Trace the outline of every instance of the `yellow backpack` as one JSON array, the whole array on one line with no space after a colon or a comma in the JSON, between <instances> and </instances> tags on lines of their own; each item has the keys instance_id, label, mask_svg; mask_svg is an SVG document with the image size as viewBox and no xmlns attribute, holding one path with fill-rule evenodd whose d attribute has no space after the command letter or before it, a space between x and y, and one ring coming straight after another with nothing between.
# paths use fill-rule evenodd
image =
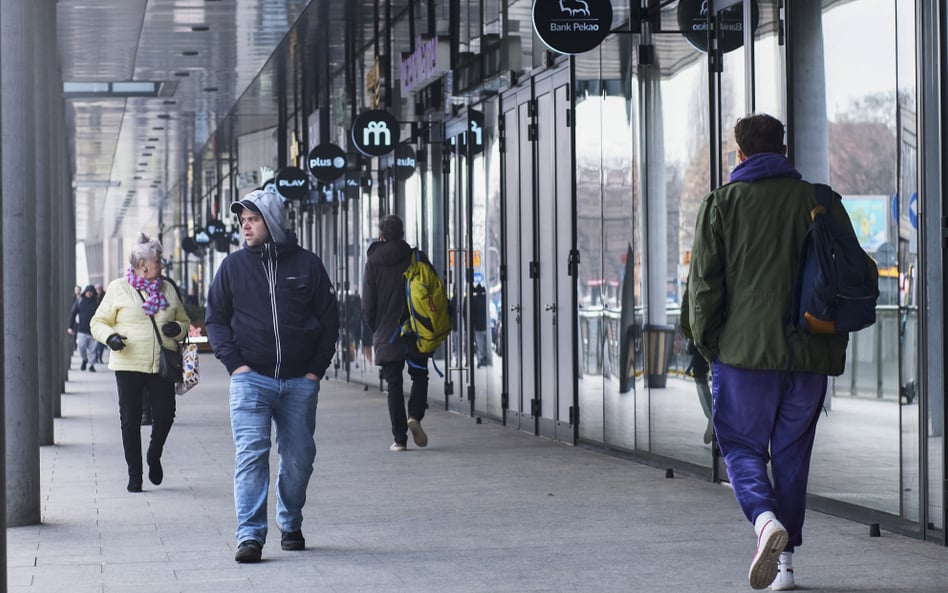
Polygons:
<instances>
[{"instance_id":1,"label":"yellow backpack","mask_svg":"<svg viewBox=\"0 0 948 593\"><path fill-rule=\"evenodd\" d=\"M419 259L417 250L413 249L411 263L403 273L405 293L409 315L401 329L401 336L408 336L413 340L418 351L423 354L432 354L451 331L451 320L446 292L442 281L431 264Z\"/></svg>"}]
</instances>

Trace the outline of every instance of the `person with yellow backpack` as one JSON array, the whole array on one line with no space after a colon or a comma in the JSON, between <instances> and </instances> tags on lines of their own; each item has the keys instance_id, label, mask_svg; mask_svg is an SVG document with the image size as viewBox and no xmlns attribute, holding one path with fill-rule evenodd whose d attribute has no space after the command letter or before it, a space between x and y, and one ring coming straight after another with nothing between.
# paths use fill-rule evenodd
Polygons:
<instances>
[{"instance_id":1,"label":"person with yellow backpack","mask_svg":"<svg viewBox=\"0 0 948 593\"><path fill-rule=\"evenodd\" d=\"M409 430L417 447L426 447L429 438L420 424L427 408L428 359L450 331L450 318L443 284L424 252L411 247L404 239L404 224L397 215L386 215L378 222L379 239L369 247L363 278L361 310L365 322L372 331L375 364L381 368L381 374L388 387L388 405L394 441L390 447L390 451L401 452L407 450L407 437ZM406 412L403 384L403 372L407 363L412 384Z\"/></svg>"}]
</instances>

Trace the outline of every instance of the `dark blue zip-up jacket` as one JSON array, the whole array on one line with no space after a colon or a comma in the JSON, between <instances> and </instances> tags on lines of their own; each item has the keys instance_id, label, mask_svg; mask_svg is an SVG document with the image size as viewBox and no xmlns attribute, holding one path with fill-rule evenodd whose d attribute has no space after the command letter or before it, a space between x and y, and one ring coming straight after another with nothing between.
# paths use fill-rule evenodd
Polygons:
<instances>
[{"instance_id":1,"label":"dark blue zip-up jacket","mask_svg":"<svg viewBox=\"0 0 948 593\"><path fill-rule=\"evenodd\" d=\"M257 247L246 247L226 257L215 275L209 290L206 311L206 330L216 357L223 362L230 374L244 364L263 375L283 379L300 377L309 372L323 378L334 354L339 326L338 305L330 279L319 257L297 245L295 237L283 243L269 242Z\"/></svg>"}]
</instances>

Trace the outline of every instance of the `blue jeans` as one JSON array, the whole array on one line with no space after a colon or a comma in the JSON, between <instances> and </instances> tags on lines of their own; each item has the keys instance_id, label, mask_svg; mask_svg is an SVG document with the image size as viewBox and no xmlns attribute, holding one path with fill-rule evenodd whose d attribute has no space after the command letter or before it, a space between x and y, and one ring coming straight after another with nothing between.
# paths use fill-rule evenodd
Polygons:
<instances>
[{"instance_id":1,"label":"blue jeans","mask_svg":"<svg viewBox=\"0 0 948 593\"><path fill-rule=\"evenodd\" d=\"M267 504L270 480L269 457L271 446L271 424L275 427L280 464L276 488L277 502L276 521L281 530L287 532L299 530L302 522L302 508L305 503L307 486L312 473L316 450L314 435L319 383L303 377L291 379L274 379L252 371L231 376L230 391L231 423L236 453L235 458L234 492L237 521L237 542L253 539L264 545L268 529Z\"/></svg>"}]
</instances>

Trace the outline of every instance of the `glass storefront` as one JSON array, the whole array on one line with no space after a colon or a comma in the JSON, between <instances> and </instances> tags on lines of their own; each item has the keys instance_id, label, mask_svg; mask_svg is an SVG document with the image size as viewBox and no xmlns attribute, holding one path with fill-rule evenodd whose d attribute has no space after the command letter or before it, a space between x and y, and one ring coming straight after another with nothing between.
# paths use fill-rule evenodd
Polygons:
<instances>
[{"instance_id":1,"label":"glass storefront","mask_svg":"<svg viewBox=\"0 0 948 593\"><path fill-rule=\"evenodd\" d=\"M461 2L458 51L463 58L497 36L517 38L522 67L455 95L446 76L438 108L406 107L422 132L410 140L418 151L419 169L406 181L393 180L386 158L364 159L355 188L342 192L336 208L316 211L306 239L332 256L348 312L337 375L375 387L380 382L358 310L362 268L380 216L393 211L405 215L407 239L430 254L452 297L456 330L435 358L446 379L432 378L428 399L460 414L489 418L523 431L657 459L712 479L725 476L708 433L710 401L690 373L692 363L679 321L698 207L709 190L725 182L738 160L732 125L744 114L763 111L786 121L789 156L808 180L830 183L842 196L864 247L880 264L878 323L851 337L845 374L832 380L817 434L809 489L819 507L855 517L884 517L911 533L922 520L937 533L944 520L942 501L943 404L939 394L924 395L919 370L919 295L925 256L918 233L919 171L916 14L914 6L893 0L761 0L733 5L726 17L741 25L737 38L719 39L720 55L681 34L680 12L702 2L654 3L661 15L635 34L612 34L597 49L569 58L548 53L529 31L529 2ZM627 28L628 8L616 10L615 30ZM341 127L333 130L340 147L348 142Z\"/></svg>"}]
</instances>

